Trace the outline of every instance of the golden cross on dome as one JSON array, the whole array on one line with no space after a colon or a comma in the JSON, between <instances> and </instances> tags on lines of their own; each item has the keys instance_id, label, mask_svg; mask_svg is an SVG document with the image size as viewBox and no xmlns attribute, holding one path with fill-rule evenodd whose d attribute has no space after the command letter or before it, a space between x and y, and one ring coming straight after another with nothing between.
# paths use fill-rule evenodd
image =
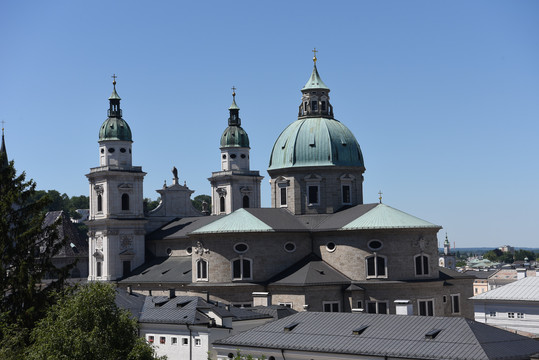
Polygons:
<instances>
[{"instance_id":1,"label":"golden cross on dome","mask_svg":"<svg viewBox=\"0 0 539 360\"><path fill-rule=\"evenodd\" d=\"M1 121L2 125L2 133L4 130L4 124L7 123L3 120Z\"/></svg>"},{"instance_id":2,"label":"golden cross on dome","mask_svg":"<svg viewBox=\"0 0 539 360\"><path fill-rule=\"evenodd\" d=\"M316 54L318 52L315 47L312 51L314 55L313 58L313 62L316 64L317 59Z\"/></svg>"},{"instance_id":3,"label":"golden cross on dome","mask_svg":"<svg viewBox=\"0 0 539 360\"><path fill-rule=\"evenodd\" d=\"M232 93L233 97L235 97L236 93L235 92L236 88L234 85L231 89L233 90L233 95Z\"/></svg>"},{"instance_id":4,"label":"golden cross on dome","mask_svg":"<svg viewBox=\"0 0 539 360\"><path fill-rule=\"evenodd\" d=\"M381 205L382 201L382 196L383 192L382 194L381 189L378 194L379 194L379 202Z\"/></svg>"},{"instance_id":5,"label":"golden cross on dome","mask_svg":"<svg viewBox=\"0 0 539 360\"><path fill-rule=\"evenodd\" d=\"M117 77L114 73L111 77L113 78L113 85L116 85L116 79Z\"/></svg>"}]
</instances>

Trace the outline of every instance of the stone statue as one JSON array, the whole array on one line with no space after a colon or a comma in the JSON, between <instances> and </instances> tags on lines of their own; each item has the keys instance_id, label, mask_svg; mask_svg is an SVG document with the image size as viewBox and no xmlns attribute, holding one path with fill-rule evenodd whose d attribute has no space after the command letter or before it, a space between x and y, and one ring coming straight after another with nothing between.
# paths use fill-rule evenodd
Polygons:
<instances>
[{"instance_id":1,"label":"stone statue","mask_svg":"<svg viewBox=\"0 0 539 360\"><path fill-rule=\"evenodd\" d=\"M176 167L174 166L172 170L172 171L174 178L173 178L175 181L176 183L178 179L178 171Z\"/></svg>"}]
</instances>

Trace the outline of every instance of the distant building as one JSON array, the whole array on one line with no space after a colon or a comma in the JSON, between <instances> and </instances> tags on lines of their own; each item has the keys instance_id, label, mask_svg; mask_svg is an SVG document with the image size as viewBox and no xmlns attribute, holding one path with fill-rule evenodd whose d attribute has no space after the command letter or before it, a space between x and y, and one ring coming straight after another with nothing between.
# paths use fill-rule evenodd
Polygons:
<instances>
[{"instance_id":1,"label":"distant building","mask_svg":"<svg viewBox=\"0 0 539 360\"><path fill-rule=\"evenodd\" d=\"M504 245L504 246L499 247L499 250L503 251L501 252L515 254L515 248L512 246L508 245Z\"/></svg>"},{"instance_id":2,"label":"distant building","mask_svg":"<svg viewBox=\"0 0 539 360\"><path fill-rule=\"evenodd\" d=\"M285 318L215 342L214 347L220 360L230 359L239 348L243 354L248 354L258 358L263 355L270 360L310 360L387 359L449 359L460 360L529 359L534 354L539 352L539 342L535 340L470 320L461 318L404 316L355 313L331 313L301 312Z\"/></svg>"},{"instance_id":3,"label":"distant building","mask_svg":"<svg viewBox=\"0 0 539 360\"><path fill-rule=\"evenodd\" d=\"M456 269L456 257L454 253L451 253L450 248L450 243L448 239L447 232L446 235L444 243L444 249L442 254L440 254L439 259L439 266L454 270Z\"/></svg>"},{"instance_id":4,"label":"distant building","mask_svg":"<svg viewBox=\"0 0 539 360\"><path fill-rule=\"evenodd\" d=\"M490 325L518 332L539 338L539 276L525 277L506 285L475 296L471 298L474 303L475 320Z\"/></svg>"},{"instance_id":5,"label":"distant building","mask_svg":"<svg viewBox=\"0 0 539 360\"><path fill-rule=\"evenodd\" d=\"M517 268L519 269L514 268L510 265L507 266L494 273L488 277L488 290L492 290L497 288L514 282L525 277L534 277L538 274L536 269Z\"/></svg>"},{"instance_id":6,"label":"distant building","mask_svg":"<svg viewBox=\"0 0 539 360\"><path fill-rule=\"evenodd\" d=\"M474 276L475 278L473 285L473 294L476 295L480 294L489 290L488 283L488 278L499 270L466 270L463 274Z\"/></svg>"}]
</instances>

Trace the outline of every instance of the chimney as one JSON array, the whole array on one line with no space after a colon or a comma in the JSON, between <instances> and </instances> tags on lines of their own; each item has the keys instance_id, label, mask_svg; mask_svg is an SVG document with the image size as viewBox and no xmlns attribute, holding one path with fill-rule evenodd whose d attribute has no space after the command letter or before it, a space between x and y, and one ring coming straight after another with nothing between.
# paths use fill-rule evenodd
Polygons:
<instances>
[{"instance_id":1,"label":"chimney","mask_svg":"<svg viewBox=\"0 0 539 360\"><path fill-rule=\"evenodd\" d=\"M176 297L175 293L175 289L170 289L168 290L169 292L169 299L172 299Z\"/></svg>"},{"instance_id":2,"label":"chimney","mask_svg":"<svg viewBox=\"0 0 539 360\"><path fill-rule=\"evenodd\" d=\"M253 297L253 306L270 306L271 304L271 295L267 292L254 292L252 293Z\"/></svg>"},{"instance_id":3,"label":"chimney","mask_svg":"<svg viewBox=\"0 0 539 360\"><path fill-rule=\"evenodd\" d=\"M203 294L205 294L204 299L207 303L210 303L210 295L209 291L202 291Z\"/></svg>"},{"instance_id":4,"label":"chimney","mask_svg":"<svg viewBox=\"0 0 539 360\"><path fill-rule=\"evenodd\" d=\"M527 275L527 270L524 268L518 268L516 269L517 273L517 280L520 280L526 277Z\"/></svg>"},{"instance_id":5,"label":"chimney","mask_svg":"<svg viewBox=\"0 0 539 360\"><path fill-rule=\"evenodd\" d=\"M132 295L132 286L130 285L127 286L127 291L129 295Z\"/></svg>"},{"instance_id":6,"label":"chimney","mask_svg":"<svg viewBox=\"0 0 539 360\"><path fill-rule=\"evenodd\" d=\"M396 314L399 315L413 315L413 307L410 300L396 300L394 301L396 308Z\"/></svg>"}]
</instances>

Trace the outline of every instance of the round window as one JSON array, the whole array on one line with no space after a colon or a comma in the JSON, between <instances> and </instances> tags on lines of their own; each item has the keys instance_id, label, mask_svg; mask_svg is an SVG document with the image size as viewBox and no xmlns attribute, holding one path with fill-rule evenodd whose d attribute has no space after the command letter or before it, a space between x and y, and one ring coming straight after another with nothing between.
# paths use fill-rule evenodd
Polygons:
<instances>
[{"instance_id":1,"label":"round window","mask_svg":"<svg viewBox=\"0 0 539 360\"><path fill-rule=\"evenodd\" d=\"M121 148L120 151L121 153L125 153L126 151L126 149L125 148Z\"/></svg>"},{"instance_id":2,"label":"round window","mask_svg":"<svg viewBox=\"0 0 539 360\"><path fill-rule=\"evenodd\" d=\"M371 250L375 251L380 250L383 246L382 242L379 240L372 240L368 242L368 246Z\"/></svg>"},{"instance_id":3,"label":"round window","mask_svg":"<svg viewBox=\"0 0 539 360\"><path fill-rule=\"evenodd\" d=\"M285 242L284 249L288 252L294 252L296 249L296 247L295 243L291 242L287 242L286 244Z\"/></svg>"},{"instance_id":4,"label":"round window","mask_svg":"<svg viewBox=\"0 0 539 360\"><path fill-rule=\"evenodd\" d=\"M236 154L232 154L229 156L233 159L236 158Z\"/></svg>"},{"instance_id":5,"label":"round window","mask_svg":"<svg viewBox=\"0 0 539 360\"><path fill-rule=\"evenodd\" d=\"M226 159L226 154L223 154L222 157L224 159Z\"/></svg>"},{"instance_id":6,"label":"round window","mask_svg":"<svg viewBox=\"0 0 539 360\"><path fill-rule=\"evenodd\" d=\"M248 245L244 243L238 243L234 245L234 248L235 252L240 253L245 253L248 249Z\"/></svg>"},{"instance_id":7,"label":"round window","mask_svg":"<svg viewBox=\"0 0 539 360\"><path fill-rule=\"evenodd\" d=\"M335 251L336 248L336 244L333 242L328 242L326 245L326 247L327 251L331 252Z\"/></svg>"},{"instance_id":8,"label":"round window","mask_svg":"<svg viewBox=\"0 0 539 360\"><path fill-rule=\"evenodd\" d=\"M108 149L109 153L114 153L115 151L115 149L114 148L110 148Z\"/></svg>"},{"instance_id":9,"label":"round window","mask_svg":"<svg viewBox=\"0 0 539 360\"><path fill-rule=\"evenodd\" d=\"M186 250L187 254L191 255L192 253L192 247L188 247Z\"/></svg>"},{"instance_id":10,"label":"round window","mask_svg":"<svg viewBox=\"0 0 539 360\"><path fill-rule=\"evenodd\" d=\"M105 152L104 147L103 149L102 147L100 152L103 154Z\"/></svg>"},{"instance_id":11,"label":"round window","mask_svg":"<svg viewBox=\"0 0 539 360\"><path fill-rule=\"evenodd\" d=\"M241 158L243 159L247 156L245 154L241 154Z\"/></svg>"}]
</instances>

